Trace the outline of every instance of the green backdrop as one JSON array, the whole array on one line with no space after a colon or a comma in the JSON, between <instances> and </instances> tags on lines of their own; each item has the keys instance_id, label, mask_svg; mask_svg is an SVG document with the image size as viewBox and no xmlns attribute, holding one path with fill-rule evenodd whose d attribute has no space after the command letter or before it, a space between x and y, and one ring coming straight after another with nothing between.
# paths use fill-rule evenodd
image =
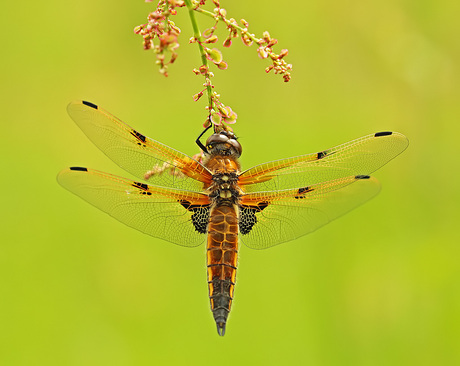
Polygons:
<instances>
[{"instance_id":1,"label":"green backdrop","mask_svg":"<svg viewBox=\"0 0 460 366\"><path fill-rule=\"evenodd\" d=\"M214 80L223 102L232 106L239 116L235 129L243 146L242 165L247 168L260 162L322 150L376 131L393 130L406 134L411 142L407 151L375 174L382 183L382 192L374 200L307 237L263 251L241 248L235 300L225 337L218 337L208 304L205 267L205 248L186 249L144 235L117 222L60 187L54 179L59 170L75 164L129 177L92 145L66 114L66 105L73 99L85 99L100 105L145 134L191 155L198 152L194 142L205 116L203 100L195 104L191 96L200 90L203 80L190 71L200 64L196 46L187 44L192 30L184 10L175 21L182 30L180 54L167 79L158 74L153 53L142 50L141 38L133 33L134 26L144 22L152 5L140 1L38 1L5 3L1 26L1 134L0 363L4 365L306 365L460 365L460 256L458 228L459 176L458 142L460 109L458 19L455 1L330 1L288 2L269 0L221 1L231 16L248 20L252 31L258 34L267 29L290 53L286 60L294 65L291 82L285 85L281 78L264 72L267 63L239 41L223 53L230 66L226 71L216 70ZM206 19L198 14L198 21L204 25Z\"/></svg>"}]
</instances>

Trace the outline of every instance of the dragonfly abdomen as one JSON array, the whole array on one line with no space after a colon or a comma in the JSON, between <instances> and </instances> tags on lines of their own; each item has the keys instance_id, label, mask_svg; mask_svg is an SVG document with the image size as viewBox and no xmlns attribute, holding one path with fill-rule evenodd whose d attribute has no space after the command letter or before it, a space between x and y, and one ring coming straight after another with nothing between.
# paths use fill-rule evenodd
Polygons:
<instances>
[{"instance_id":1,"label":"dragonfly abdomen","mask_svg":"<svg viewBox=\"0 0 460 366\"><path fill-rule=\"evenodd\" d=\"M224 336L227 318L230 311L233 298L234 288L236 276L238 245L238 222L237 213L234 205L221 204L223 205L217 205L211 210L208 231L207 256L207 264L209 295L211 305L211 309L216 323L219 335Z\"/></svg>"}]
</instances>

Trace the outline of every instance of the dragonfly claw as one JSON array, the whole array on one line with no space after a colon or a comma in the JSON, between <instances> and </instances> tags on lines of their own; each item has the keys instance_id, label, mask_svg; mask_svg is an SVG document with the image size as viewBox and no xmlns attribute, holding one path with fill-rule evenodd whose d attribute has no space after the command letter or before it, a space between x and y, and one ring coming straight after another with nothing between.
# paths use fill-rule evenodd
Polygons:
<instances>
[{"instance_id":1,"label":"dragonfly claw","mask_svg":"<svg viewBox=\"0 0 460 366\"><path fill-rule=\"evenodd\" d=\"M224 322L216 322L218 334L221 336L224 336L225 335L226 323Z\"/></svg>"}]
</instances>

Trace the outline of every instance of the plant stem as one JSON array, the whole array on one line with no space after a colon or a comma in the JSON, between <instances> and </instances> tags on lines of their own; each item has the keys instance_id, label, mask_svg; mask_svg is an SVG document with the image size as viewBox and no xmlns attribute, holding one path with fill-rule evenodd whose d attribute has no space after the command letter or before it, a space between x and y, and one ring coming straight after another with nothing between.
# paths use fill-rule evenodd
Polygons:
<instances>
[{"instance_id":1,"label":"plant stem","mask_svg":"<svg viewBox=\"0 0 460 366\"><path fill-rule=\"evenodd\" d=\"M194 37L199 41L201 37L201 33L198 26L194 13L195 10L192 5L191 0L184 0L185 3L189 11L189 15L192 25L194 33ZM198 42L197 42L201 56L202 64L207 67L208 67L208 61L206 57L206 54L202 45ZM212 106L213 108L212 97L212 87L209 85L207 85L206 90L207 90L209 107L209 112L211 112Z\"/></svg>"}]
</instances>

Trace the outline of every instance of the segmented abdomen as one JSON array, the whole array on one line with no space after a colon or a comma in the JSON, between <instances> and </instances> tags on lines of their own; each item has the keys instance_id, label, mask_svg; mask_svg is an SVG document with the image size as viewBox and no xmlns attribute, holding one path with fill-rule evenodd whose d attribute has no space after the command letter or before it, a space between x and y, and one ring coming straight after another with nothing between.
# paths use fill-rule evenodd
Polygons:
<instances>
[{"instance_id":1,"label":"segmented abdomen","mask_svg":"<svg viewBox=\"0 0 460 366\"><path fill-rule=\"evenodd\" d=\"M211 210L208 231L207 254L207 264L209 295L212 310L219 334L224 336L226 322L232 303L236 274L238 246L238 220L235 206L231 205L220 205L215 207Z\"/></svg>"}]
</instances>

